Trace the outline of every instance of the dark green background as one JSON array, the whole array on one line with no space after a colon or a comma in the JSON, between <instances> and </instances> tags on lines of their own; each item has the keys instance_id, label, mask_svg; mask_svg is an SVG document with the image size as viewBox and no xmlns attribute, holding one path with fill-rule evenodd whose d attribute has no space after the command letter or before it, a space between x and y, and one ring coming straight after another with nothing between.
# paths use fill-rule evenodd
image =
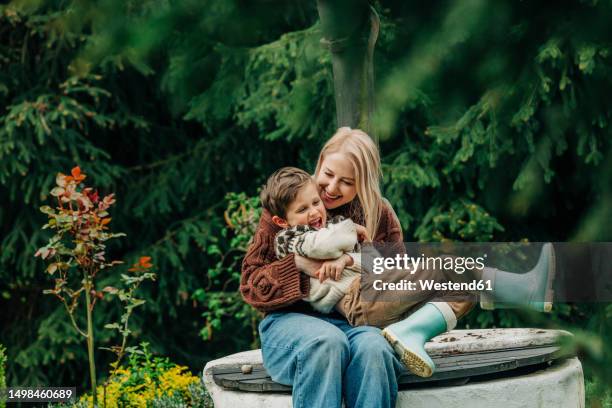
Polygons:
<instances>
[{"instance_id":1,"label":"dark green background","mask_svg":"<svg viewBox=\"0 0 612 408\"><path fill-rule=\"evenodd\" d=\"M312 171L319 149L336 128L330 57L322 46L315 1L241 0L181 1L28 1L0 5L0 340L8 349L8 385L86 385L85 344L77 341L59 303L41 292L54 284L33 252L49 238L39 206L46 204L56 174L78 164L102 193L115 192L119 201L113 211L113 230L128 233L111 247L112 255L132 263L140 254L152 256L159 281L142 289L147 303L133 318L138 337L131 342L150 341L153 350L197 371L211 358L256 346L253 330L258 318L236 295L240 259L249 233L226 227L227 192L246 192L232 199L234 205L255 194L269 173L282 165L296 165ZM379 139L384 165L384 193L399 214L407 240L528 241L611 241L612 231L612 145L610 137L612 74L610 1L464 1L408 2L398 0L375 3L383 21L375 55L377 115L374 135ZM518 326L565 327L574 331L592 396L612 381L609 367L612 306L598 304L560 305L550 318L514 312L474 312L463 322L471 327ZM119 316L117 305L106 302L96 307L97 328ZM100 350L97 370L105 376L111 356ZM107 329L96 332L98 346L116 342ZM118 271L105 274L98 285L116 283Z\"/></svg>"}]
</instances>

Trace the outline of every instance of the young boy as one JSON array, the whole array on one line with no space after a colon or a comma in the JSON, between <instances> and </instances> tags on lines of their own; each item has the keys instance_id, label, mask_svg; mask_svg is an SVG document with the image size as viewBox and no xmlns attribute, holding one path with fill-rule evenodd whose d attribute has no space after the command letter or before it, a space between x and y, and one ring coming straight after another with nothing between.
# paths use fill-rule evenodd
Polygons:
<instances>
[{"instance_id":1,"label":"young boy","mask_svg":"<svg viewBox=\"0 0 612 408\"><path fill-rule=\"evenodd\" d=\"M315 182L307 172L294 167L284 167L272 174L262 190L260 196L263 207L269 211L275 224L283 228L275 237L275 247L276 255L280 259L292 253L309 258L326 260L318 271L319 279L310 278L310 293L304 300L311 303L314 309L323 313L329 313L346 294L352 283L359 277L360 271L358 251L358 242L366 237L366 228L340 216L328 220L326 210L320 198Z\"/></svg>"}]
</instances>

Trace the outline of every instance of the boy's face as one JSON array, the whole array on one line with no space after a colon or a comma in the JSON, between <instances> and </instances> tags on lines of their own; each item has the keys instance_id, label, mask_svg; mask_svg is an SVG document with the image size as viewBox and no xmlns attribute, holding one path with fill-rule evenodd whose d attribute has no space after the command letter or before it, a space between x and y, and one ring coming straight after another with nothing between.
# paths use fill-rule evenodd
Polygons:
<instances>
[{"instance_id":1,"label":"boy's face","mask_svg":"<svg viewBox=\"0 0 612 408\"><path fill-rule=\"evenodd\" d=\"M290 203L286 211L286 218L273 217L273 221L278 225L284 228L300 225L308 225L317 229L324 227L326 224L326 210L318 193L316 185L312 182L307 184L300 189L294 201Z\"/></svg>"}]
</instances>

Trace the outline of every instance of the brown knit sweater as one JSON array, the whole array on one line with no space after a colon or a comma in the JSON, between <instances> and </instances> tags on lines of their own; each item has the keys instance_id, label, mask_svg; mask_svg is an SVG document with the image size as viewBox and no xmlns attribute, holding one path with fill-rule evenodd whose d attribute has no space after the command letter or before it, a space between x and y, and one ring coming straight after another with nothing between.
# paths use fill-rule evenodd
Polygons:
<instances>
[{"instance_id":1,"label":"brown knit sweater","mask_svg":"<svg viewBox=\"0 0 612 408\"><path fill-rule=\"evenodd\" d=\"M274 238L277 232L281 229L272 222L270 213L264 209L257 229L242 264L240 291L245 301L257 309L264 312L277 310L298 311L307 311L312 310L306 302L297 302L309 294L309 276L297 270L293 253L280 260L276 259ZM397 217L389 203L385 201L377 231L373 242L394 242L401 243L403 240L401 228ZM328 216L342 215L363 226L363 212L359 206L354 204L356 200L335 210L328 210Z\"/></svg>"}]
</instances>

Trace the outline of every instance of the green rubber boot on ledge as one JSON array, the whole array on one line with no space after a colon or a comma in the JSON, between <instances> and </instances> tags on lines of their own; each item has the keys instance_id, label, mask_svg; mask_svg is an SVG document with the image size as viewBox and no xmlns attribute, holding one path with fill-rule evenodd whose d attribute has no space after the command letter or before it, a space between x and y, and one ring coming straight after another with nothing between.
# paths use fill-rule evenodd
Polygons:
<instances>
[{"instance_id":1,"label":"green rubber boot on ledge","mask_svg":"<svg viewBox=\"0 0 612 408\"><path fill-rule=\"evenodd\" d=\"M555 274L555 254L552 244L547 243L543 245L537 264L529 272L521 274L486 268L483 277L484 280L491 279L493 288L493 300L494 304L483 307L487 309L509 307L521 305L533 310L541 312L551 312L553 303L553 286ZM503 305L498 303L503 301Z\"/></svg>"},{"instance_id":2,"label":"green rubber boot on ledge","mask_svg":"<svg viewBox=\"0 0 612 408\"><path fill-rule=\"evenodd\" d=\"M436 369L433 361L424 349L425 343L437 335L453 329L456 324L456 318L448 303L436 302L426 304L402 321L392 324L381 331L383 335L393 348L406 368L414 374L421 377L430 377Z\"/></svg>"}]
</instances>

